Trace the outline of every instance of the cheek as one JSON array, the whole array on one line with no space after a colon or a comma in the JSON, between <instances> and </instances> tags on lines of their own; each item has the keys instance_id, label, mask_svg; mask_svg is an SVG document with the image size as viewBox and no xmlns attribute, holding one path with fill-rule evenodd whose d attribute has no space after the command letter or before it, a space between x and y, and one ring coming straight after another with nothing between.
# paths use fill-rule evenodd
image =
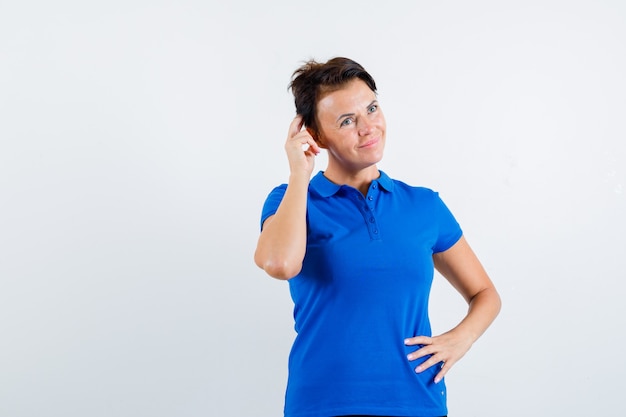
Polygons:
<instances>
[{"instance_id":1,"label":"cheek","mask_svg":"<svg viewBox=\"0 0 626 417\"><path fill-rule=\"evenodd\" d=\"M380 113L378 113L376 120L377 123L380 127L385 128L386 126L386 121L384 116L382 112Z\"/></svg>"}]
</instances>

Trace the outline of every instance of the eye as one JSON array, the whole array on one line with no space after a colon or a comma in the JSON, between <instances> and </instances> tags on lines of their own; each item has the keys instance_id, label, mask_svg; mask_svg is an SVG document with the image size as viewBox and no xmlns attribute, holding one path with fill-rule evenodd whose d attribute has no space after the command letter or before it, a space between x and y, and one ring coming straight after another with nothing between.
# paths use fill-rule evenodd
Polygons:
<instances>
[{"instance_id":1,"label":"eye","mask_svg":"<svg viewBox=\"0 0 626 417\"><path fill-rule=\"evenodd\" d=\"M375 112L378 109L378 105L376 104L371 105L368 109L368 112L371 113Z\"/></svg>"},{"instance_id":2,"label":"eye","mask_svg":"<svg viewBox=\"0 0 626 417\"><path fill-rule=\"evenodd\" d=\"M347 126L352 124L353 122L354 121L350 118L346 118L341 122L340 126Z\"/></svg>"}]
</instances>

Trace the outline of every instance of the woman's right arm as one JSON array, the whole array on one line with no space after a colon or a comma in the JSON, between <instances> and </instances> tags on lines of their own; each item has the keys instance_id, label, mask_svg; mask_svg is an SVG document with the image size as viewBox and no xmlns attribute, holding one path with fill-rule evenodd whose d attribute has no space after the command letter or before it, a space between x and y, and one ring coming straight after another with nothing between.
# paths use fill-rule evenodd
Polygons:
<instances>
[{"instance_id":1,"label":"woman's right arm","mask_svg":"<svg viewBox=\"0 0 626 417\"><path fill-rule=\"evenodd\" d=\"M275 214L267 218L263 224L254 257L255 263L272 277L279 279L290 279L300 272L306 249L306 211L308 187L314 164L314 158L321 150L306 129L302 129L303 125L302 118L298 115L290 125L288 136L285 147L290 167L290 175L288 185L282 200Z\"/></svg>"}]
</instances>

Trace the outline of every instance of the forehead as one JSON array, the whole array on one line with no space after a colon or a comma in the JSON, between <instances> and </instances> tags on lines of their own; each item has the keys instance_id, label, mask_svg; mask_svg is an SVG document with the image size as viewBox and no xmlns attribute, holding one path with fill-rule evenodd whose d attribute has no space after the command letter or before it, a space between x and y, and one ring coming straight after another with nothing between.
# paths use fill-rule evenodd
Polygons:
<instances>
[{"instance_id":1,"label":"forehead","mask_svg":"<svg viewBox=\"0 0 626 417\"><path fill-rule=\"evenodd\" d=\"M320 111L340 112L353 111L358 108L367 106L376 98L376 94L368 86L363 80L356 78L334 89L321 94L317 104L317 110Z\"/></svg>"}]
</instances>

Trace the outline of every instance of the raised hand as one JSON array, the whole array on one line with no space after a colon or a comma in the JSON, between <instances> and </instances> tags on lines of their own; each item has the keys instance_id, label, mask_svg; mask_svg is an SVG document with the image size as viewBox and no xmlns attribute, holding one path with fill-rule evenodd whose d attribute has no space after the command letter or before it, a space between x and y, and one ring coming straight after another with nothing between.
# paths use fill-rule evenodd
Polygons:
<instances>
[{"instance_id":1,"label":"raised hand","mask_svg":"<svg viewBox=\"0 0 626 417\"><path fill-rule=\"evenodd\" d=\"M319 147L307 129L303 129L303 118L299 115L294 118L290 125L287 140L285 144L285 148L289 163L291 174L298 174L303 173L310 177L314 167L315 161L315 156L321 152Z\"/></svg>"}]
</instances>

